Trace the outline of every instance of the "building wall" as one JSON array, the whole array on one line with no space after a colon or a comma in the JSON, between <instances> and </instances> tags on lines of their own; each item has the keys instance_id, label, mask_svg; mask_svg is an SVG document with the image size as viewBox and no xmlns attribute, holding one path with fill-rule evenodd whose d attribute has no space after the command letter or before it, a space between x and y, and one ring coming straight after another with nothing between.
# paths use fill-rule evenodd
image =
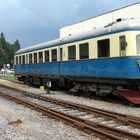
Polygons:
<instances>
[{"instance_id":1,"label":"building wall","mask_svg":"<svg viewBox=\"0 0 140 140\"><path fill-rule=\"evenodd\" d=\"M140 18L140 13L139 11L140 7L140 3L136 3L138 4L135 4L119 9L112 11L108 13L103 14L99 16L95 17L92 18L84 21L82 21L78 23L64 27L63 26L60 30L60 38L64 38L70 35L84 32L85 31L91 30L91 29L100 27L105 26L108 24L113 22L117 20L115 19L124 18Z\"/></svg>"}]
</instances>

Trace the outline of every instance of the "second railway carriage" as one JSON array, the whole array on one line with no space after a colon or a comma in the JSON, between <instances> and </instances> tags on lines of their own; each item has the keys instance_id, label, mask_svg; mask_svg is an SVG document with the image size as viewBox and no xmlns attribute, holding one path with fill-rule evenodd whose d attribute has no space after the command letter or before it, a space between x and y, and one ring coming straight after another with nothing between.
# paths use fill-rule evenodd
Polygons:
<instances>
[{"instance_id":1,"label":"second railway carriage","mask_svg":"<svg viewBox=\"0 0 140 140\"><path fill-rule=\"evenodd\" d=\"M75 35L72 35L65 38L42 43L34 46L17 51L14 58L15 62L15 74L19 80L25 83L34 84L39 84L47 86L56 86L69 88L74 86L77 90L92 91L99 95L104 95L112 93L116 93L116 88L124 87L130 89L139 89L140 81L140 19L130 19L128 20L124 20L109 24L107 26L95 29Z\"/></svg>"}]
</instances>

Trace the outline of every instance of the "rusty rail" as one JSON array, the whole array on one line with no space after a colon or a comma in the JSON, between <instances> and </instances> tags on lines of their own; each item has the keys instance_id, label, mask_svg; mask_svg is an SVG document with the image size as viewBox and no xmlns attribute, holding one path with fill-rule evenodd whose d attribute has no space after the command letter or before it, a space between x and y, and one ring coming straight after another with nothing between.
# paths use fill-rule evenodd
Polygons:
<instances>
[{"instance_id":1,"label":"rusty rail","mask_svg":"<svg viewBox=\"0 0 140 140\"><path fill-rule=\"evenodd\" d=\"M109 119L111 119L115 121L118 121L125 124L130 125L135 127L140 128L140 117L137 117L129 115L113 112L105 110L99 109L93 107L89 107L84 105L77 104L72 102L59 100L60 99L56 99L49 97L43 96L39 94L28 93L24 92L26 93L22 93L28 96L43 100L44 101L54 102L54 103L70 107L71 108L77 109L83 111L87 112L91 114L95 114L102 117Z\"/></svg>"},{"instance_id":2,"label":"rusty rail","mask_svg":"<svg viewBox=\"0 0 140 140\"><path fill-rule=\"evenodd\" d=\"M93 133L95 135L103 139L111 139L116 140L127 139L125 138L132 140L138 140L140 139L140 135L135 134L118 129L103 125L93 122L82 119L79 118L74 116L68 115L64 113L53 110L43 106L39 105L38 104L27 101L12 95L0 93L0 96L2 96L6 98L14 101L20 104L30 107L32 109L36 110L40 112L44 115L46 115L54 118L58 120L60 120L64 122L72 125L79 128L84 131L91 134Z\"/></svg>"}]
</instances>

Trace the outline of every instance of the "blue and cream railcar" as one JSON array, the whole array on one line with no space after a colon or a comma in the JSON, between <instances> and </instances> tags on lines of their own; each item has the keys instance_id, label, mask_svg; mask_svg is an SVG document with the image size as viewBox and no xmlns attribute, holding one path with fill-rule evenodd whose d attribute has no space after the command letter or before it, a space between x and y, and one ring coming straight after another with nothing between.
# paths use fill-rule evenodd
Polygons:
<instances>
[{"instance_id":1,"label":"blue and cream railcar","mask_svg":"<svg viewBox=\"0 0 140 140\"><path fill-rule=\"evenodd\" d=\"M39 84L47 85L49 84L67 87L75 86L76 89L80 89L88 91L93 91L99 94L107 94L115 92L117 87L134 88L139 88L140 82L140 19L131 19L113 23L104 27L91 30L87 32L75 35L68 36L68 37L47 42L33 46L17 51L14 58L15 60L15 73L19 80L26 82L24 83Z\"/></svg>"}]
</instances>

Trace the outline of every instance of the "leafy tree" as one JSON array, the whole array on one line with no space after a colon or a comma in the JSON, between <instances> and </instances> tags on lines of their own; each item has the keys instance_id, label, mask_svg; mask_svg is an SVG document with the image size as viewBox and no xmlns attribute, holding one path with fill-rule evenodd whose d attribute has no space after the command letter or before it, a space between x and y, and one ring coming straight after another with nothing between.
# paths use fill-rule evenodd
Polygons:
<instances>
[{"instance_id":1,"label":"leafy tree","mask_svg":"<svg viewBox=\"0 0 140 140\"><path fill-rule=\"evenodd\" d=\"M18 50L20 49L20 44L17 38L16 41L14 43L15 49Z\"/></svg>"},{"instance_id":2,"label":"leafy tree","mask_svg":"<svg viewBox=\"0 0 140 140\"><path fill-rule=\"evenodd\" d=\"M20 49L20 44L18 40L17 40L12 44L11 44L7 41L6 40L3 31L0 35L0 68L4 67L3 66L3 64L11 64L9 65L13 66L14 53L18 50Z\"/></svg>"}]
</instances>

